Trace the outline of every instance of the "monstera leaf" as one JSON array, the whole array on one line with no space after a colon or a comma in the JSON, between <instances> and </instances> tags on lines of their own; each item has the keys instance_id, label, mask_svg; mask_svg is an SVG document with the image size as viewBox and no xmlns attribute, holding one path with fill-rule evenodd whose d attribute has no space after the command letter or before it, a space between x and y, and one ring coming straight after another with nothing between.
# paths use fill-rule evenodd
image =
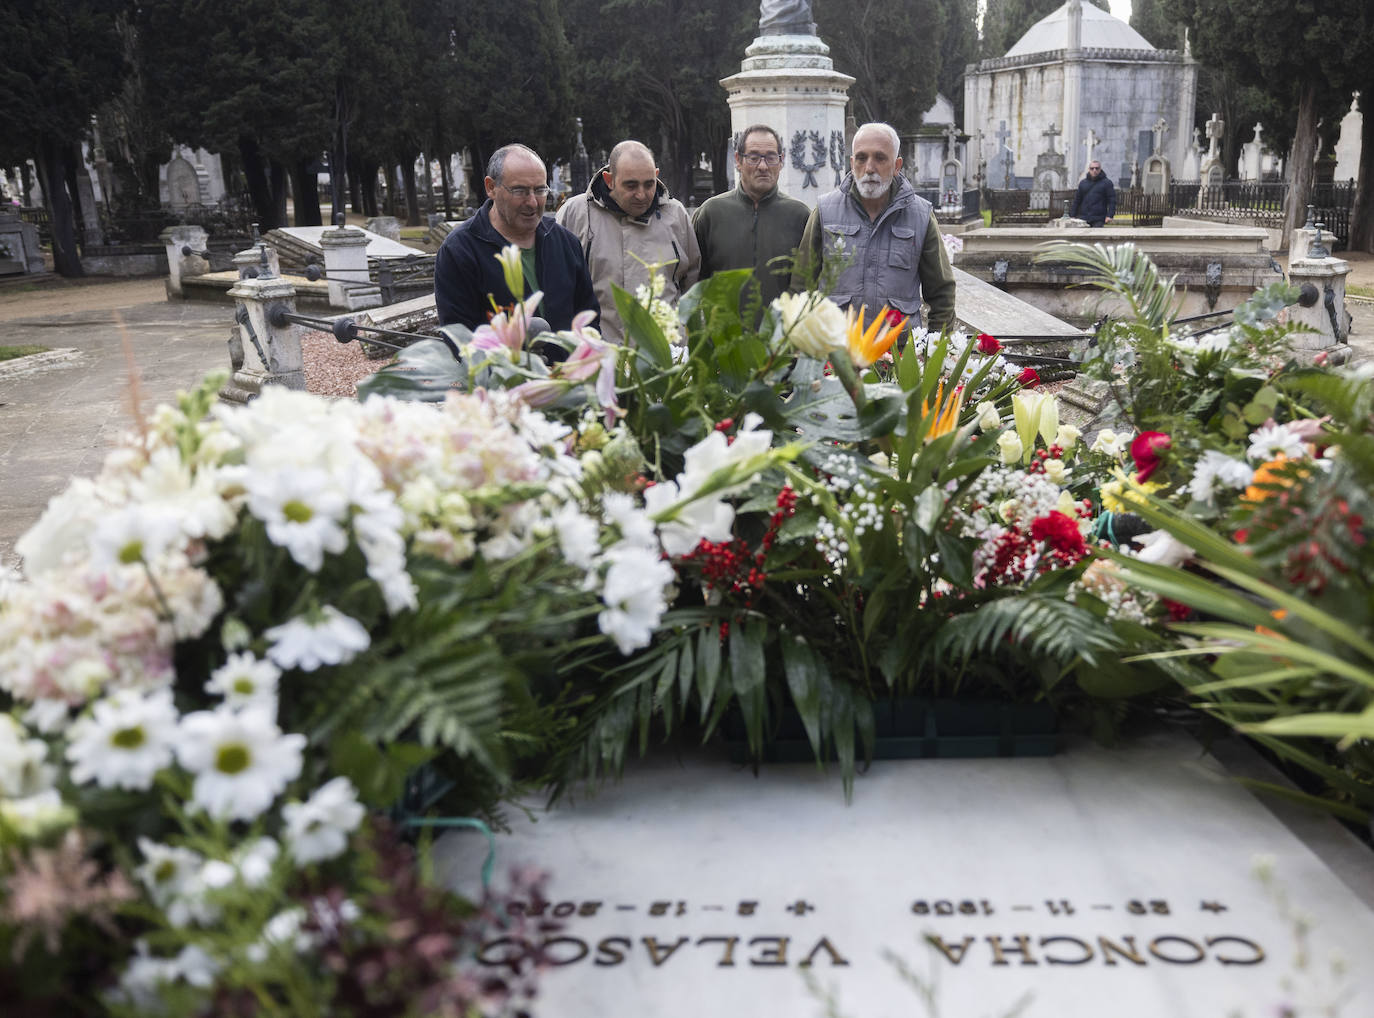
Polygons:
<instances>
[{"instance_id":1,"label":"monstera leaf","mask_svg":"<svg viewBox=\"0 0 1374 1018\"><path fill-rule=\"evenodd\" d=\"M795 429L802 438L814 442L859 442L891 433L905 406L905 399L899 388L886 384L865 385L866 402L861 412L856 410L853 399L835 376L824 375L824 362L800 355L791 375L794 391L783 404L783 416L789 426Z\"/></svg>"},{"instance_id":2,"label":"monstera leaf","mask_svg":"<svg viewBox=\"0 0 1374 1018\"><path fill-rule=\"evenodd\" d=\"M455 358L447 345L440 340L420 340L399 352L395 361L357 384L359 398L364 399L373 394L415 401L441 402L452 389L466 389L468 385L467 365Z\"/></svg>"}]
</instances>

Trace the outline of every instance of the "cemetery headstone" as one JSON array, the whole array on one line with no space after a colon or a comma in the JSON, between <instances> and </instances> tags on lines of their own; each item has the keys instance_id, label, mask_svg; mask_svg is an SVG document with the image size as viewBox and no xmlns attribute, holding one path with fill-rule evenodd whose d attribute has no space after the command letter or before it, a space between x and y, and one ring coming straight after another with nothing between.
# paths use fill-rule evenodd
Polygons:
<instances>
[{"instance_id":1,"label":"cemetery headstone","mask_svg":"<svg viewBox=\"0 0 1374 1018\"><path fill-rule=\"evenodd\" d=\"M201 203L199 176L194 165L184 157L178 156L168 164L167 171L168 206L175 212Z\"/></svg>"},{"instance_id":2,"label":"cemetery headstone","mask_svg":"<svg viewBox=\"0 0 1374 1018\"><path fill-rule=\"evenodd\" d=\"M846 805L835 777L808 765L765 765L756 777L708 756L653 758L628 768L624 781L555 808L510 812L510 831L496 837L501 869L534 865L550 874L544 897L513 900L507 909L530 920L526 933L495 937L477 947L476 959L497 974L524 963L542 948L546 966L540 992L560 1018L649 1015L659 1018L746 1018L763 1015L1041 1015L1062 1018L1185 1018L1274 1014L1290 1002L1303 1014L1311 1000L1343 999L1351 1016L1374 1013L1374 967L1331 964L1374 938L1374 911L1217 762L1186 737L1165 732L1113 751L1086 744L1055 758L875 762ZM435 846L441 874L462 891L477 896L486 839L457 831ZM1301 921L1306 970L1294 968L1293 936ZM924 1008L902 965L931 989Z\"/></svg>"}]
</instances>

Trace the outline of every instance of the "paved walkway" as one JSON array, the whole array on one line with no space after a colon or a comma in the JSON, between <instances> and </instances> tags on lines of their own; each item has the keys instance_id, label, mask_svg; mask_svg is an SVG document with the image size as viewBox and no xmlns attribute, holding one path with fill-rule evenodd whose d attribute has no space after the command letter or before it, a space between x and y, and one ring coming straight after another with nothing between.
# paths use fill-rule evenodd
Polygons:
<instances>
[{"instance_id":1,"label":"paved walkway","mask_svg":"<svg viewBox=\"0 0 1374 1018\"><path fill-rule=\"evenodd\" d=\"M22 374L21 362L0 363L0 569L15 565L13 542L35 522L50 498L62 491L72 477L94 475L117 436L132 426L130 358L137 374L139 398L145 412L190 387L211 371L228 370L227 340L232 320L229 306L167 301L161 278L20 293L0 291L0 345L38 345L79 351L72 362Z\"/></svg>"}]
</instances>

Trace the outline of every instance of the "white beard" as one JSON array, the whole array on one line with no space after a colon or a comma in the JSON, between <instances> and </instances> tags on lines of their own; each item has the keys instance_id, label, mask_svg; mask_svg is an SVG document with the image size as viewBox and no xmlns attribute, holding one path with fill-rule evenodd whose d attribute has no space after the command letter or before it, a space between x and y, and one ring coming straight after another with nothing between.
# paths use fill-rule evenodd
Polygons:
<instances>
[{"instance_id":1,"label":"white beard","mask_svg":"<svg viewBox=\"0 0 1374 1018\"><path fill-rule=\"evenodd\" d=\"M892 180L883 178L874 172L856 180L856 186L862 198L872 200L882 197L890 188Z\"/></svg>"}]
</instances>

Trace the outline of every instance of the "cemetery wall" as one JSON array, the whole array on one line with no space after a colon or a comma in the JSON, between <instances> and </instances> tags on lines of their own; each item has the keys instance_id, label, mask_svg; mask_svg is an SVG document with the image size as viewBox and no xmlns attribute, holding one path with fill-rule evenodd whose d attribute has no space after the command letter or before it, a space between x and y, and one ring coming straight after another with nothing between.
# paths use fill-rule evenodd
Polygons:
<instances>
[{"instance_id":1,"label":"cemetery wall","mask_svg":"<svg viewBox=\"0 0 1374 1018\"><path fill-rule=\"evenodd\" d=\"M1122 187L1128 182L1142 133L1148 133L1160 117L1169 124L1164 153L1180 166L1190 131L1179 132L1181 120L1191 129L1194 111L1196 65L1173 51L1082 50L1079 124L1075 136L1065 136L1066 63L1063 50L988 61L969 66L965 81L965 132L972 135L982 131L980 160L987 161L996 153L1000 125L1005 121L1016 177L1032 178L1038 155L1049 148L1044 134L1052 123L1061 133L1054 145L1058 151L1067 153L1070 179L1080 178L1087 164L1083 138L1091 128L1100 140L1094 153L1112 179Z\"/></svg>"}]
</instances>

